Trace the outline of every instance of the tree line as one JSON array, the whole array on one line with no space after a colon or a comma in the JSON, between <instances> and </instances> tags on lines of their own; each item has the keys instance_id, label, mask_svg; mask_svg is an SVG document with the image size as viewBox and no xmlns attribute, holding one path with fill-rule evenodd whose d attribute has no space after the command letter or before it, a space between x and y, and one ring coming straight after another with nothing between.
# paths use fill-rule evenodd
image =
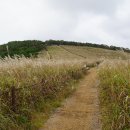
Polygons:
<instances>
[{"instance_id":1,"label":"tree line","mask_svg":"<svg viewBox=\"0 0 130 130\"><path fill-rule=\"evenodd\" d=\"M89 42L84 43L80 42L69 41L57 40L47 40L49 41L45 41L47 45L67 45L82 46L86 46L90 47L101 48L111 50L116 50L114 51L119 50L121 50L125 52L129 52L130 54L130 49L128 48L114 46L112 45L110 46L103 44L87 43Z\"/></svg>"},{"instance_id":2,"label":"tree line","mask_svg":"<svg viewBox=\"0 0 130 130\"><path fill-rule=\"evenodd\" d=\"M46 49L46 47L45 42L40 41L36 40L27 40L25 41L13 41L9 42L6 44L0 45L0 56L3 58L9 55L9 56L14 57L12 56L17 55L21 56L24 55L26 57L34 56L35 58L38 54L38 52L44 49Z\"/></svg>"}]
</instances>

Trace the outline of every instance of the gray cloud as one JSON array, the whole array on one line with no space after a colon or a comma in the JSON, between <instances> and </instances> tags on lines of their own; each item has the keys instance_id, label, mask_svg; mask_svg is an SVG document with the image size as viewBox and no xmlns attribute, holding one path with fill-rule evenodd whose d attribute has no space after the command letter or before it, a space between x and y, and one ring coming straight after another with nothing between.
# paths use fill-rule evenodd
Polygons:
<instances>
[{"instance_id":1,"label":"gray cloud","mask_svg":"<svg viewBox=\"0 0 130 130\"><path fill-rule=\"evenodd\" d=\"M119 46L130 47L130 16L130 10L129 8L130 4L129 0L98 0L40 0L1 0L0 7L0 43L9 42L7 41L14 40L39 39L39 40L58 39L69 40L80 41L85 42L85 41L97 43L101 43L111 45L111 44Z\"/></svg>"},{"instance_id":2,"label":"gray cloud","mask_svg":"<svg viewBox=\"0 0 130 130\"><path fill-rule=\"evenodd\" d=\"M68 11L72 12L76 12L76 13L80 11L85 11L99 13L112 13L116 10L117 6L121 4L123 2L120 0L54 0L56 1L50 0L46 0L53 6L51 7L55 7L57 9Z\"/></svg>"}]
</instances>

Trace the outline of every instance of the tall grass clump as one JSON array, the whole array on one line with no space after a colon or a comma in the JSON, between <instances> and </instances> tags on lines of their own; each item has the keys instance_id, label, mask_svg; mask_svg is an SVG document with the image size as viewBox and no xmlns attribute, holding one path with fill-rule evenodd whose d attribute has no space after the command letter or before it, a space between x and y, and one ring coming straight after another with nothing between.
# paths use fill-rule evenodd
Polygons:
<instances>
[{"instance_id":1,"label":"tall grass clump","mask_svg":"<svg viewBox=\"0 0 130 130\"><path fill-rule=\"evenodd\" d=\"M73 88L70 84L71 82L71 84L79 79L86 73L86 69L84 67L83 69L84 62L82 61L46 61L41 58L34 59L22 57L22 58L17 57L12 59L12 58L7 57L9 58L1 59L0 62L0 130L21 130L25 129L29 130L38 129L39 126L40 128L40 121L43 123L40 119L40 117L44 117L42 119L47 117L48 113L54 108L58 106L59 106L59 102L70 93L73 89ZM39 113L38 119L37 117L37 113Z\"/></svg>"},{"instance_id":2,"label":"tall grass clump","mask_svg":"<svg viewBox=\"0 0 130 130\"><path fill-rule=\"evenodd\" d=\"M102 115L103 129L106 130L130 130L130 65L129 61L115 61L113 62L108 62L108 63L103 65L99 71L99 75L101 83L100 88L100 99Z\"/></svg>"}]
</instances>

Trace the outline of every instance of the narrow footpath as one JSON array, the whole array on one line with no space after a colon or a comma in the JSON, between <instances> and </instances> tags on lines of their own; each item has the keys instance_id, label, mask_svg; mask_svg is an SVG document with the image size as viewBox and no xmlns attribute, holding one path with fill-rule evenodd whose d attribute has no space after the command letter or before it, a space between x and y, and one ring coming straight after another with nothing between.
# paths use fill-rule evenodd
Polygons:
<instances>
[{"instance_id":1,"label":"narrow footpath","mask_svg":"<svg viewBox=\"0 0 130 130\"><path fill-rule=\"evenodd\" d=\"M42 130L101 130L101 129L99 106L98 88L99 82L97 76L96 69L92 69L88 72L90 73L79 83L79 86L75 92L70 97L66 99L61 107L56 110L56 111L45 124L43 128L39 129Z\"/></svg>"}]
</instances>

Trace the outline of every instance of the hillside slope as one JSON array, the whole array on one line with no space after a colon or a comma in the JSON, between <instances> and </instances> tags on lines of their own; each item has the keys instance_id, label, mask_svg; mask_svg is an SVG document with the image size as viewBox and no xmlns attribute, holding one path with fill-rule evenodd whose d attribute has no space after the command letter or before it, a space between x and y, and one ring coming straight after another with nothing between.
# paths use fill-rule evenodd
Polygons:
<instances>
[{"instance_id":1,"label":"hillside slope","mask_svg":"<svg viewBox=\"0 0 130 130\"><path fill-rule=\"evenodd\" d=\"M77 55L70 52L69 52L63 48L61 47L63 46L52 45L54 46L49 46L47 47L47 51L45 52L46 51L42 51L39 55L43 57L43 58L52 59L58 60L59 59L69 60L72 59L83 59L83 58Z\"/></svg>"},{"instance_id":2,"label":"hillside slope","mask_svg":"<svg viewBox=\"0 0 130 130\"><path fill-rule=\"evenodd\" d=\"M77 60L82 59L82 60L85 59L128 59L130 58L130 54L122 51L117 50L119 51L116 51L110 50L99 48L90 47L82 46L78 46L62 45L59 46L55 45L51 45L53 46L48 46L46 52L44 51L40 52L39 56L44 58L47 59L56 59L54 60L61 59L65 60L70 59L79 59Z\"/></svg>"},{"instance_id":3,"label":"hillside slope","mask_svg":"<svg viewBox=\"0 0 130 130\"><path fill-rule=\"evenodd\" d=\"M69 59L89 59L98 58L117 59L125 59L129 58L130 52L129 54L130 50L126 48L125 48L110 46L110 47L106 45L100 45L96 44L84 43L61 41L53 41L55 40L46 41L30 40L27 40L23 41L13 41L9 42L6 44L0 45L0 57L4 58L4 57L8 56L8 55L12 57L15 55L23 55L26 57L34 56L35 58L39 53L39 56L44 58L47 59Z\"/></svg>"}]
</instances>

